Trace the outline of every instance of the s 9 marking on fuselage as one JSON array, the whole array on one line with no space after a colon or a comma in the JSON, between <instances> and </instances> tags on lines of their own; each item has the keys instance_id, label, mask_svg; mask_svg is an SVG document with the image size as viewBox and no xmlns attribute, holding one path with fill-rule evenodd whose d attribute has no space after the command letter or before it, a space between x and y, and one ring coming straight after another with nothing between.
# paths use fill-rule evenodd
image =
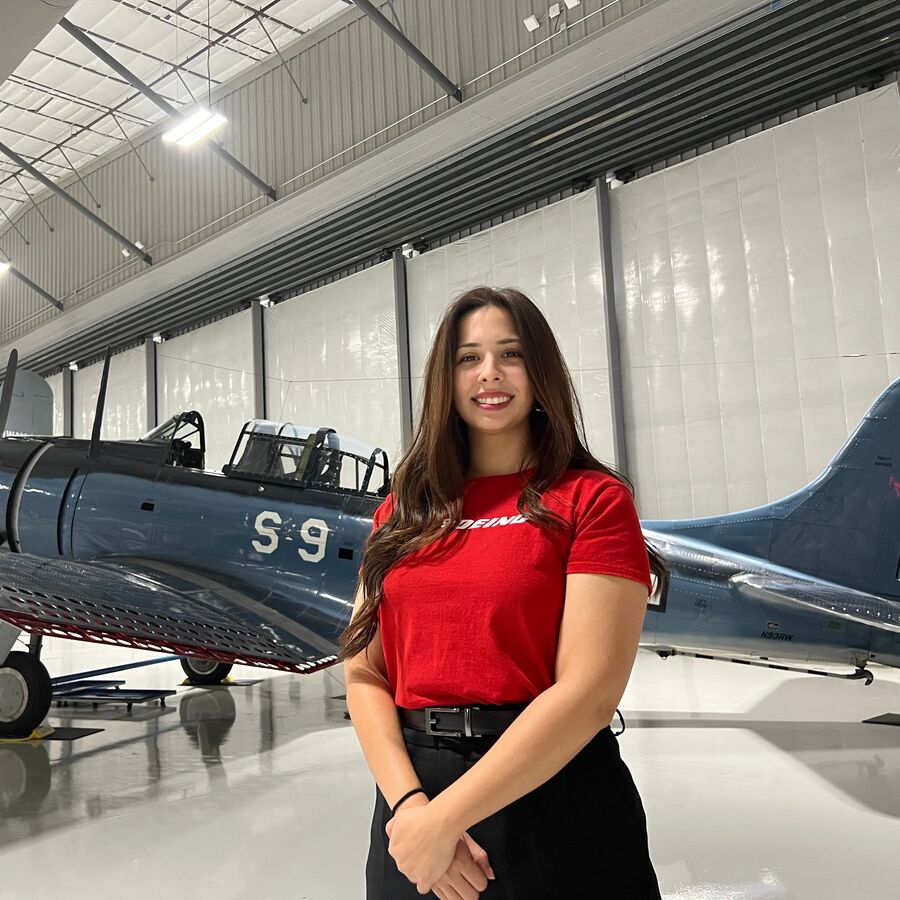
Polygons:
<instances>
[{"instance_id":1,"label":"s 9 marking on fuselage","mask_svg":"<svg viewBox=\"0 0 900 900\"><path fill-rule=\"evenodd\" d=\"M314 517L305 520L300 527L299 538L310 547L298 546L298 554L304 561L312 563L320 562L325 556L327 540L330 529L323 519ZM251 541L252 548L261 554L272 554L277 550L280 538L277 528L283 521L279 513L272 511L262 511L255 519L255 531L265 542L255 539Z\"/></svg>"}]
</instances>

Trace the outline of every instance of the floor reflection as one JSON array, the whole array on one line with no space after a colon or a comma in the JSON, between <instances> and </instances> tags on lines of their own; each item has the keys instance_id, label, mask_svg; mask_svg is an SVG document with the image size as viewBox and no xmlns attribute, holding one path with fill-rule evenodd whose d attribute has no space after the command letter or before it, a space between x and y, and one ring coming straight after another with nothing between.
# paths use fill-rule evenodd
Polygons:
<instances>
[{"instance_id":1,"label":"floor reflection","mask_svg":"<svg viewBox=\"0 0 900 900\"><path fill-rule=\"evenodd\" d=\"M230 771L252 764L262 776L274 772L274 752L309 733L347 726L345 700L332 698L328 684L321 681L306 691L299 675L270 677L250 686L191 688L177 694L177 705L134 707L131 712L113 706L72 706L51 711L51 723L73 727L103 727L105 731L74 741L0 745L0 846L87 818L108 816L151 799L181 799L226 787Z\"/></svg>"},{"instance_id":2,"label":"floor reflection","mask_svg":"<svg viewBox=\"0 0 900 900\"><path fill-rule=\"evenodd\" d=\"M870 724L861 721L807 720L802 716L828 712L822 705L824 681L811 677L791 680L780 685L746 713L730 714L699 712L643 714L639 712L626 713L627 726L636 728L697 729L708 731L723 729L746 729L802 763L824 780L870 810L900 819L900 727ZM900 696L893 685L882 685L883 701L900 709ZM793 709L799 719L793 722L785 717ZM867 689L866 700L870 703L875 690Z\"/></svg>"}]
</instances>

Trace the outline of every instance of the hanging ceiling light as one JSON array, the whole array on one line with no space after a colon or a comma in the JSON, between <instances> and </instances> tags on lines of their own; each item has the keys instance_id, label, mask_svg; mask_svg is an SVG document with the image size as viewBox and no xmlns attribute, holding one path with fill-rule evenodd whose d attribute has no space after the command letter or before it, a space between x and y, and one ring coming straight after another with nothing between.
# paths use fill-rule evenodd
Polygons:
<instances>
[{"instance_id":1,"label":"hanging ceiling light","mask_svg":"<svg viewBox=\"0 0 900 900\"><path fill-rule=\"evenodd\" d=\"M188 147L207 137L227 122L226 118L220 114L211 111L201 107L196 111L183 119L161 136L163 140L170 143L176 143L180 146Z\"/></svg>"},{"instance_id":2,"label":"hanging ceiling light","mask_svg":"<svg viewBox=\"0 0 900 900\"><path fill-rule=\"evenodd\" d=\"M523 20L523 24L530 33L536 30L540 27L540 23L535 15L531 15Z\"/></svg>"}]
</instances>

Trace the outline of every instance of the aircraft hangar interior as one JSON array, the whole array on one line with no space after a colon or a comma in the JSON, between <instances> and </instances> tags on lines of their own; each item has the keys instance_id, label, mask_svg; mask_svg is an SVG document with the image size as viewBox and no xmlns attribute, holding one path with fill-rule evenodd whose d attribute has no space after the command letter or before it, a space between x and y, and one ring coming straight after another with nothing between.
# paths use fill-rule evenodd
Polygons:
<instances>
[{"instance_id":1,"label":"aircraft hangar interior","mask_svg":"<svg viewBox=\"0 0 900 900\"><path fill-rule=\"evenodd\" d=\"M443 415L422 403L445 309L474 287L516 288L533 300L553 330L582 410L589 453L630 480L641 531L669 574L652 582L633 668L611 725L646 812L648 849L660 894L609 888L612 868L597 862L591 888L510 887L501 875L471 890L488 900L788 900L900 897L900 248L900 3L882 0L0 0L0 429L0 899L191 896L197 899L402 900L419 890L374 892L367 874L377 785L350 717L340 639L351 619L363 553L396 469L424 421ZM423 721L435 744L472 735L468 706L455 732L431 699ZM557 737L528 735L518 729L522 771L536 771ZM443 523L460 542L497 525L531 520L499 515ZM460 617L474 628L486 615L475 574ZM432 666L465 654L420 631ZM501 424L516 391L483 402L476 413ZM607 829L615 815L600 803L584 830ZM511 580L529 556L490 559ZM537 414L559 421L538 405L515 420L532 435ZM481 428L457 412L453 435ZM556 830L569 812L562 802L545 828ZM412 464L395 482L415 486Z\"/></svg>"}]
</instances>

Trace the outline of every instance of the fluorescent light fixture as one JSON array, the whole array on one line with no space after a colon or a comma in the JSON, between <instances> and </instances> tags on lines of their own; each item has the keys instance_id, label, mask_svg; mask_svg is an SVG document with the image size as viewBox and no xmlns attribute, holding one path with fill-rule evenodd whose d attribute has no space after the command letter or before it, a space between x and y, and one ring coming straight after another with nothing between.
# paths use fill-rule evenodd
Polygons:
<instances>
[{"instance_id":1,"label":"fluorescent light fixture","mask_svg":"<svg viewBox=\"0 0 900 900\"><path fill-rule=\"evenodd\" d=\"M135 241L135 246L139 249L143 250L144 249L144 245L139 241Z\"/></svg>"},{"instance_id":2,"label":"fluorescent light fixture","mask_svg":"<svg viewBox=\"0 0 900 900\"><path fill-rule=\"evenodd\" d=\"M196 112L183 118L169 130L162 135L163 140L170 143L176 143L180 146L188 147L207 137L227 121L225 117L200 107Z\"/></svg>"},{"instance_id":3,"label":"fluorescent light fixture","mask_svg":"<svg viewBox=\"0 0 900 900\"><path fill-rule=\"evenodd\" d=\"M8 262L0 262L0 276L7 274L11 268L11 264Z\"/></svg>"},{"instance_id":4,"label":"fluorescent light fixture","mask_svg":"<svg viewBox=\"0 0 900 900\"><path fill-rule=\"evenodd\" d=\"M121 251L122 255L126 258L130 257L131 253L127 248L122 248Z\"/></svg>"},{"instance_id":5,"label":"fluorescent light fixture","mask_svg":"<svg viewBox=\"0 0 900 900\"><path fill-rule=\"evenodd\" d=\"M71 361L68 366L68 367L70 371L74 372L78 371L78 365L77 361Z\"/></svg>"},{"instance_id":6,"label":"fluorescent light fixture","mask_svg":"<svg viewBox=\"0 0 900 900\"><path fill-rule=\"evenodd\" d=\"M558 17L561 13L561 5L558 3L554 3L549 7L548 14L550 18L554 18Z\"/></svg>"},{"instance_id":7,"label":"fluorescent light fixture","mask_svg":"<svg viewBox=\"0 0 900 900\"><path fill-rule=\"evenodd\" d=\"M163 342L163 338L161 333L154 333L152 336L153 343L159 344Z\"/></svg>"},{"instance_id":8,"label":"fluorescent light fixture","mask_svg":"<svg viewBox=\"0 0 900 900\"><path fill-rule=\"evenodd\" d=\"M533 32L540 27L540 23L536 16L531 15L523 20L523 24L529 32Z\"/></svg>"},{"instance_id":9,"label":"fluorescent light fixture","mask_svg":"<svg viewBox=\"0 0 900 900\"><path fill-rule=\"evenodd\" d=\"M565 4L568 9L572 9L580 5L581 0L564 0Z\"/></svg>"}]
</instances>

